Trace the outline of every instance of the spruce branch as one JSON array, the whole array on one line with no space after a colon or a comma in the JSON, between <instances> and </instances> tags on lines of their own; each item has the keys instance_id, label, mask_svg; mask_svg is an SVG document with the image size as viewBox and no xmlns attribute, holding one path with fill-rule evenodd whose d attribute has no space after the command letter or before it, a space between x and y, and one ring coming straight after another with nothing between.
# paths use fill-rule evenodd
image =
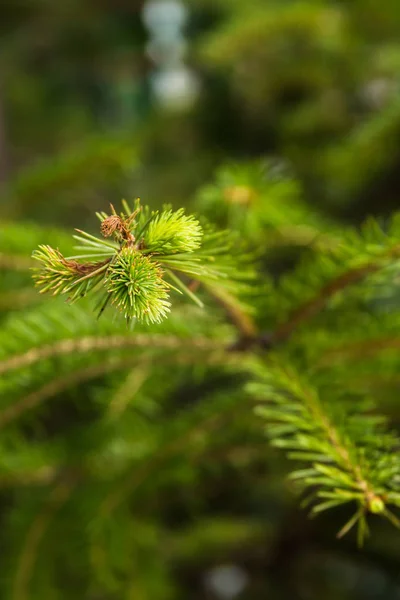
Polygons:
<instances>
[{"instance_id":1,"label":"spruce branch","mask_svg":"<svg viewBox=\"0 0 400 600\"><path fill-rule=\"evenodd\" d=\"M303 381L295 370L280 366L278 362L271 362L260 374L260 382L249 384L249 393L266 402L256 408L257 414L269 421L266 431L273 444L286 452L289 458L308 464L307 468L302 468L293 472L290 477L303 489L309 489L309 501L313 502L311 514L316 515L328 509L351 502L356 504L358 510L338 533L339 537L346 534L354 525L358 524L358 540L361 545L368 532L366 514L371 513L381 515L400 527L400 520L389 510L388 505L400 506L400 464L397 453L400 442L395 435L387 430L386 421L382 416L371 414L372 404L363 398L349 400L333 393L326 388L319 392L317 385Z\"/></svg>"},{"instance_id":2,"label":"spruce branch","mask_svg":"<svg viewBox=\"0 0 400 600\"><path fill-rule=\"evenodd\" d=\"M334 240L325 232L329 221L310 209L302 199L302 191L298 182L290 173L287 166L277 165L274 160L262 159L261 160L238 164L229 164L217 170L213 181L200 189L197 195L197 203L201 212L225 227L238 230L252 242L256 241L264 247L267 251L277 246L289 245L300 246L312 246L318 248L330 247Z\"/></svg>"},{"instance_id":3,"label":"spruce branch","mask_svg":"<svg viewBox=\"0 0 400 600\"><path fill-rule=\"evenodd\" d=\"M216 234L209 231L205 232L196 217L185 215L183 208L175 211L168 207L161 211L150 211L149 207L142 207L137 199L133 210L123 201L124 212L118 214L111 204L111 214L96 213L101 223L100 228L104 240L80 230L74 237L80 244L75 248L81 253L65 258L59 250L47 245L40 245L32 257L41 263L41 268L35 269L34 278L41 293L50 292L54 295L67 294L69 302L74 302L96 289L99 294L99 317L110 302L123 314L127 322L133 319L147 323L158 323L167 316L171 305L169 298L171 289L184 294L201 306L201 300L191 291L184 277L204 282L223 279L232 292L241 293L243 276L239 265L229 256L235 240L228 233Z\"/></svg>"},{"instance_id":4,"label":"spruce branch","mask_svg":"<svg viewBox=\"0 0 400 600\"><path fill-rule=\"evenodd\" d=\"M304 326L327 306L331 300L335 297L378 273L386 274L386 278L391 278L390 268L396 265L400 258L400 213L396 213L385 227L380 226L374 219L368 219L362 227L360 233L356 230L348 230L336 246L320 255L313 256L301 263L299 267L282 279L270 310L276 315L281 315L280 322L269 336L269 345L274 345L285 341L302 326Z\"/></svg>"},{"instance_id":5,"label":"spruce branch","mask_svg":"<svg viewBox=\"0 0 400 600\"><path fill-rule=\"evenodd\" d=\"M97 377L106 375L114 371L120 371L141 364L137 355L129 357L123 356L119 357L110 355L103 358L91 365L82 367L76 370L70 369L66 374L60 375L44 384L30 393L24 395L18 400L7 406L0 409L0 430L22 416L27 412L35 409L46 401L58 395L63 391L91 380ZM216 345L202 348L195 345L189 344L180 346L170 346L170 352L156 361L158 365L164 364L179 365L198 363L223 366L243 363L243 357L236 356L231 353L227 355L222 347L219 351ZM126 340L122 347L137 347ZM112 345L103 349L112 352L116 348ZM145 355L146 361L151 360L148 351ZM154 351L150 343L146 351L152 350L154 356ZM93 349L98 350L97 344ZM164 346L165 350L169 346Z\"/></svg>"},{"instance_id":6,"label":"spruce branch","mask_svg":"<svg viewBox=\"0 0 400 600\"><path fill-rule=\"evenodd\" d=\"M223 365L243 363L243 357L232 352L227 354L226 349L232 338L232 331L225 324L217 325L205 311L201 313L194 307L188 305L183 316L178 311L165 323L154 328L157 332L150 332L147 327L136 327L134 332L127 331L123 322L118 324L105 320L99 323L85 308L76 305L70 306L56 301L35 308L23 318L19 315L10 318L0 337L0 395L2 399L0 410L0 428L15 422L26 414L33 413L52 398L60 395L64 391L97 377L106 377L114 371L128 369L144 359L151 361L152 365L171 363L182 365L198 364L219 367Z\"/></svg>"},{"instance_id":7,"label":"spruce branch","mask_svg":"<svg viewBox=\"0 0 400 600\"><path fill-rule=\"evenodd\" d=\"M82 354L97 351L104 351L126 347L149 348L161 348L170 350L182 348L194 348L198 350L204 349L208 352L212 350L223 350L223 347L218 347L215 342L204 337L194 338L185 342L178 337L159 334L136 334L133 336L124 335L86 336L75 339L63 339L50 344L32 348L23 354L15 355L0 362L0 375L14 370L30 366L47 358L77 353Z\"/></svg>"},{"instance_id":8,"label":"spruce branch","mask_svg":"<svg viewBox=\"0 0 400 600\"><path fill-rule=\"evenodd\" d=\"M54 323L47 317L42 320L47 333L34 331L42 321L34 317L30 327L20 323L20 344L5 330L0 346L1 393L6 397L0 412L0 427L10 424L17 431L18 420L67 389L103 375L108 383L115 371L133 370L132 379L126 380L140 398L155 388L158 366L172 364L177 366L197 364L200 369L233 366L236 375L246 363L249 367L243 379L261 379L249 388L253 400L243 407L249 412L254 399L266 401L258 412L269 421L267 430L274 444L305 465L292 473L292 480L310 494L313 515L350 503L357 507L339 533L340 537L357 525L360 544L368 532L367 514L380 514L397 526L398 520L390 508L400 506L400 470L397 455L400 444L361 387L357 390L344 379L333 379L340 371L331 370L347 356L372 357L375 337L355 343L352 329L337 332L336 339L345 343L332 348L331 324L335 321L338 306L349 307L349 322L355 305L365 301L365 289L370 290L370 299L378 284L396 281L400 253L398 216L383 228L371 221L359 233L347 231L318 255L314 250L300 266L281 279L281 284L271 285L261 301L267 306L264 314L249 310L249 291L259 298L261 286L255 280L251 265L255 257L247 252L240 234L216 231L179 211L165 210L154 212L136 202L132 210L124 201L123 212L98 213L102 239L78 229L76 254L66 258L50 245L39 246L36 257L43 267L34 274L41 290L69 297L71 303L96 290L100 314L110 303L128 320L137 319L134 334L104 320L91 324L85 311L75 331L69 322L74 320L75 308L54 302L57 308ZM183 454L202 429L197 421L192 428L166 442L157 430L142 436L138 455L133 458L125 448L114 462L119 470L100 507L99 521L105 521L147 477L153 469L164 465L162 457ZM215 299L234 326L235 331L211 314L205 326L203 320L211 311L201 312L187 304L162 324L170 308L170 294L174 291L185 294L200 307L207 293ZM120 416L131 418L129 390L122 386L115 405L104 410L101 426L119 426ZM279 346L279 364L269 356L260 371L258 347ZM269 337L259 333L259 319L270 319L269 309L276 325ZM377 344L377 351L399 347L392 323L391 336ZM107 439L99 452L112 455L111 445L115 440ZM92 456L88 457L95 479L101 470ZM367 311L361 310L357 323L359 335L363 316ZM354 345L346 355L346 341L353 339ZM210 430L222 424L212 416ZM186 310L193 311L194 319L185 321ZM180 324L176 332L171 324L176 318ZM238 331L240 340L232 343Z\"/></svg>"},{"instance_id":9,"label":"spruce branch","mask_svg":"<svg viewBox=\"0 0 400 600\"><path fill-rule=\"evenodd\" d=\"M43 245L34 253L33 257L44 265L44 269L39 270L33 275L40 290L40 294L50 291L54 295L68 293L74 288L74 294L69 298L72 300L86 294L99 281L98 276L105 272L110 261L108 258L98 263L80 263L72 259L65 259L59 250L55 250L49 246Z\"/></svg>"},{"instance_id":10,"label":"spruce branch","mask_svg":"<svg viewBox=\"0 0 400 600\"><path fill-rule=\"evenodd\" d=\"M367 264L344 273L340 275L321 288L315 297L306 302L293 311L285 322L278 326L271 336L271 343L276 343L284 341L304 322L311 318L324 308L331 298L336 294L342 291L349 286L359 282L370 274L374 273L379 267L378 265Z\"/></svg>"}]
</instances>

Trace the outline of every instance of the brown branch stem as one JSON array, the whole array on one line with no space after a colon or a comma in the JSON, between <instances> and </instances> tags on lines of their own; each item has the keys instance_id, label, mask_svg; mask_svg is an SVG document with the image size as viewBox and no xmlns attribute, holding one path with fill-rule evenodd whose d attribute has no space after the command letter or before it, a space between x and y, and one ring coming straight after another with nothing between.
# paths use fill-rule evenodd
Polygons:
<instances>
[{"instance_id":1,"label":"brown branch stem","mask_svg":"<svg viewBox=\"0 0 400 600\"><path fill-rule=\"evenodd\" d=\"M246 313L240 305L237 299L232 296L229 292L220 287L208 284L204 286L224 309L229 319L239 332L242 344L245 340L249 346L257 339L257 329L255 324L250 315Z\"/></svg>"},{"instance_id":2,"label":"brown branch stem","mask_svg":"<svg viewBox=\"0 0 400 600\"><path fill-rule=\"evenodd\" d=\"M377 257L377 262L370 262L345 272L335 278L329 282L319 291L317 295L310 299L293 311L286 321L279 325L269 337L269 344L273 345L287 340L293 333L303 322L312 317L322 310L330 299L337 293L352 285L358 283L369 275L379 271L382 267L379 259L399 256L400 252L400 245L397 244Z\"/></svg>"},{"instance_id":3,"label":"brown branch stem","mask_svg":"<svg viewBox=\"0 0 400 600\"><path fill-rule=\"evenodd\" d=\"M363 340L360 340L353 343L347 344L330 349L325 353L323 355L316 365L317 368L323 367L328 365L330 366L334 363L339 363L343 360L351 359L355 360L367 358L375 355L381 352L400 349L400 337L388 337L384 338L379 338Z\"/></svg>"}]
</instances>

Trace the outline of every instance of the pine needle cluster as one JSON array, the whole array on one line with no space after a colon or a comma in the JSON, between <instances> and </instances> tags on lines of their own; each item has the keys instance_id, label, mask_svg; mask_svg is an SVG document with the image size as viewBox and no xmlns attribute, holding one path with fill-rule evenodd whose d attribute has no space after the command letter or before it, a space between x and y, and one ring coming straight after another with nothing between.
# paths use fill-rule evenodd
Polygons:
<instances>
[{"instance_id":1,"label":"pine needle cluster","mask_svg":"<svg viewBox=\"0 0 400 600\"><path fill-rule=\"evenodd\" d=\"M161 321L170 310L169 289L162 277L163 273L158 264L154 262L134 248L128 246L122 248L107 270L105 277L105 287L111 298L111 302L124 312L124 316L128 320L133 316L140 321L153 323Z\"/></svg>"},{"instance_id":2,"label":"pine needle cluster","mask_svg":"<svg viewBox=\"0 0 400 600\"><path fill-rule=\"evenodd\" d=\"M81 244L75 247L81 254L66 258L58 250L42 244L33 254L33 258L41 263L41 268L35 269L34 278L41 293L50 292L54 295L67 294L69 302L74 302L96 289L99 297L99 316L110 302L122 313L128 322L132 319L149 323L162 321L170 310L169 294L172 289L185 294L200 305L201 301L189 286L175 272L179 272L193 280L214 281L227 276L225 264L212 265L210 261L210 249L205 253L199 252L204 235L202 227L196 217L185 215L183 208L176 211L166 207L161 213L142 206L137 200L133 211L124 201L124 212L117 214L113 206L110 215L103 213L96 214L101 222L100 230L104 240L79 230L75 238ZM219 236L210 234L205 238L213 253L218 252ZM229 247L223 249L225 255L229 255Z\"/></svg>"},{"instance_id":3,"label":"pine needle cluster","mask_svg":"<svg viewBox=\"0 0 400 600\"><path fill-rule=\"evenodd\" d=\"M192 252L200 248L203 233L199 222L192 216L185 216L184 209L180 209L174 212L170 209L158 214L149 222L148 227L144 230L143 241L147 252L158 254L170 254Z\"/></svg>"}]
</instances>

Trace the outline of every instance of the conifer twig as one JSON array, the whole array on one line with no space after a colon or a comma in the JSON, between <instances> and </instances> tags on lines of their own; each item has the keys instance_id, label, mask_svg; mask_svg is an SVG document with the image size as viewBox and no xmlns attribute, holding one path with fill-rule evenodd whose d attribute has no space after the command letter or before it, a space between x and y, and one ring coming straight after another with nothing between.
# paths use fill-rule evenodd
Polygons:
<instances>
[{"instance_id":1,"label":"conifer twig","mask_svg":"<svg viewBox=\"0 0 400 600\"><path fill-rule=\"evenodd\" d=\"M108 359L97 364L82 368L52 380L36 390L25 396L20 400L0 410L0 430L11 422L19 418L26 412L34 409L48 399L53 397L65 390L96 377L118 370L137 367L139 358L135 357L112 360ZM169 364L170 360L174 365L187 364L198 360L199 356L196 351L193 356L184 345L180 350L185 350L177 356L169 354L158 360L158 364ZM203 360L207 363L220 364L232 364L233 354L226 355L223 347L219 353L211 352L211 348L205 347ZM121 405L119 401L114 404L110 404L110 415L121 411ZM139 364L143 365L144 361L139 359ZM244 359L237 357L240 362Z\"/></svg>"},{"instance_id":2,"label":"conifer twig","mask_svg":"<svg viewBox=\"0 0 400 600\"><path fill-rule=\"evenodd\" d=\"M367 532L366 513L380 514L398 526L397 518L388 510L387 505L399 505L399 496L396 483L400 468L392 454L398 441L390 432L385 431L382 419L364 415L362 402L358 405L342 403L339 411L337 404L333 409L321 399L317 390L304 384L297 372L272 362L267 370L259 373L263 383L249 385L253 393L268 401L255 409L260 416L268 419L269 423L267 430L273 444L286 450L289 458L305 462L308 466L291 474L291 478L305 488L311 489L309 501L317 501L311 512L315 515L327 509L354 501L358 506L358 512L338 534L343 535L353 524L358 523L358 538L360 545ZM370 443L374 436L380 442Z\"/></svg>"},{"instance_id":3,"label":"conifer twig","mask_svg":"<svg viewBox=\"0 0 400 600\"><path fill-rule=\"evenodd\" d=\"M303 322L314 316L322 310L333 296L350 286L358 283L368 276L377 272L385 266L381 259L391 259L399 256L400 252L400 245L397 244L385 249L375 257L377 262L371 260L360 266L348 270L342 273L322 287L318 293L312 298L303 303L290 314L286 321L280 324L269 336L269 344L274 345L286 341L296 330Z\"/></svg>"},{"instance_id":4,"label":"conifer twig","mask_svg":"<svg viewBox=\"0 0 400 600\"><path fill-rule=\"evenodd\" d=\"M270 344L276 344L287 340L300 324L312 317L323 309L332 296L349 286L357 283L367 276L379 270L380 266L372 264L368 264L342 274L324 286L316 296L303 304L292 313L287 320L277 327L270 337Z\"/></svg>"},{"instance_id":5,"label":"conifer twig","mask_svg":"<svg viewBox=\"0 0 400 600\"><path fill-rule=\"evenodd\" d=\"M161 211L150 211L149 207L141 207L139 199L133 211L119 215L111 204L111 214L96 213L101 222L100 230L104 240L78 229L74 238L82 244L75 248L81 252L74 257L65 258L59 250L47 245L40 245L32 256L41 263L33 275L41 294L51 292L54 296L72 292L68 300L72 303L102 286L103 297L101 313L109 302L122 313L129 324L132 319L150 324L161 322L169 314L171 303L169 299L171 289L185 294L202 307L202 302L180 279L181 274L203 282L225 280L236 292L244 288L235 278L242 280L243 276L236 261L232 260L231 251L234 246L233 237L226 232L214 232L208 229L206 236L199 222L193 215L186 215L184 209L174 210L167 208ZM128 204L123 202L124 210L130 211ZM90 257L92 262L77 262ZM108 299L104 302L104 294L108 294ZM93 263L94 258L103 259Z\"/></svg>"},{"instance_id":6,"label":"conifer twig","mask_svg":"<svg viewBox=\"0 0 400 600\"><path fill-rule=\"evenodd\" d=\"M86 353L92 351L98 351L129 347L150 348L179 349L189 348L197 350L216 351L222 350L224 346L220 346L213 341L199 336L186 342L178 337L159 334L137 334L133 336L123 335L91 336L87 336L76 339L66 339L60 340L52 344L32 348L26 352L18 355L13 356L0 362L0 374L20 368L29 366L41 360L55 356L77 353Z\"/></svg>"}]
</instances>

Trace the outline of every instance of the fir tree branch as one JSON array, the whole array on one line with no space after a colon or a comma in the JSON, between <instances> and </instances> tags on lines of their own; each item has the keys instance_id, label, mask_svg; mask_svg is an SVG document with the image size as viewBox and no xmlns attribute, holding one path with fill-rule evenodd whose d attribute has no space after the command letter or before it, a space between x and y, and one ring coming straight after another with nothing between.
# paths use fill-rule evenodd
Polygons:
<instances>
[{"instance_id":1,"label":"fir tree branch","mask_svg":"<svg viewBox=\"0 0 400 600\"><path fill-rule=\"evenodd\" d=\"M332 421L323 410L321 402L318 399L310 390L299 386L305 403L316 423L320 423L326 436L339 458L338 462L352 477L357 487L364 495L365 500L364 505L369 509L373 506L374 502L381 502L381 500L374 490L373 487L363 473L360 463L352 457L346 442L340 434Z\"/></svg>"},{"instance_id":2,"label":"fir tree branch","mask_svg":"<svg viewBox=\"0 0 400 600\"><path fill-rule=\"evenodd\" d=\"M100 376L106 375L114 371L128 368L137 367L133 372L135 385L140 387L140 382L150 376L151 372L143 372L142 367L149 359L139 359L139 367L137 357L125 358L114 358L110 357L106 360L68 373L49 382L6 407L0 410L0 430L29 411L35 409L45 401L72 387ZM175 365L190 364L199 360L198 352L193 353L184 348L184 352L177 355L165 355L157 361L158 366L171 363ZM203 360L204 364L217 364L228 365L236 360L232 353L227 356L225 352L211 352L206 346ZM114 417L123 410L122 391L114 401L110 403L109 409L110 415ZM244 358L236 357L242 363ZM132 386L129 392L132 396Z\"/></svg>"},{"instance_id":3,"label":"fir tree branch","mask_svg":"<svg viewBox=\"0 0 400 600\"><path fill-rule=\"evenodd\" d=\"M9 358L0 362L0 374L20 368L29 366L36 363L41 360L56 356L77 353L87 353L93 351L98 351L132 347L133 348L160 348L168 350L191 349L206 351L222 351L223 347L208 339L199 337L189 340L186 344L181 338L160 334L135 334L134 336L122 335L94 336L84 336L78 339L64 339L54 343L43 346L32 348L26 352Z\"/></svg>"},{"instance_id":4,"label":"fir tree branch","mask_svg":"<svg viewBox=\"0 0 400 600\"><path fill-rule=\"evenodd\" d=\"M201 301L178 279L177 272L203 282L218 281L232 292L241 292L245 286L246 273L240 272L239 261L233 259L232 253L234 249L237 260L239 256L233 237L226 232L219 233L208 230L205 236L199 221L194 216L185 216L183 208L174 212L166 208L162 211L150 212L149 207L142 207L137 199L133 212L125 201L123 209L131 212L118 214L111 204L111 214L96 213L101 222L100 230L104 238L112 237L114 241L106 241L80 230L80 235L75 237L82 245L76 248L82 252L74 257L65 257L57 250L48 245L41 245L32 255L42 265L35 271L34 278L41 293L50 292L55 295L73 292L69 298L71 304L96 289L102 288L103 296L101 314L109 300L124 316L128 323L133 319L149 324L161 322L170 310L169 294L171 289L183 291L200 305ZM77 262L91 257L92 262ZM95 258L104 258L99 262L93 262ZM172 284L166 280L169 274Z\"/></svg>"},{"instance_id":5,"label":"fir tree branch","mask_svg":"<svg viewBox=\"0 0 400 600\"><path fill-rule=\"evenodd\" d=\"M387 509L387 504L398 506L400 502L399 485L400 465L394 456L395 448L399 443L396 437L385 430L385 423L381 417L367 414L364 400L350 403L336 396L325 401L321 400L316 386L306 385L295 371L270 363L269 368L259 375L265 384L251 384L250 392L264 398L269 404L258 407L257 412L272 423L266 428L273 444L286 450L290 458L310 463L310 467L293 473L291 477L303 487L311 489L311 497L318 501L312 509L313 514L350 502L355 502L359 509L337 535L343 535L357 522L360 544L367 533L365 516L368 512L380 514L396 524L398 519ZM324 394L328 395L328 388L324 388Z\"/></svg>"},{"instance_id":6,"label":"fir tree branch","mask_svg":"<svg viewBox=\"0 0 400 600\"><path fill-rule=\"evenodd\" d=\"M296 308L292 312L273 332L270 336L269 342L272 345L286 341L301 325L323 310L332 297L349 287L359 283L369 276L386 267L389 262L400 257L400 244L390 242L396 237L399 219L395 217L392 224L393 234L382 242L385 235L381 230L377 230L376 222L367 222L364 227L365 237L373 231L377 238L375 246L370 242L371 251L366 253L373 255L363 264L357 264L334 277L329 281L312 297ZM353 249L344 245L342 251L339 246L333 255L339 257L343 254L342 263L354 259L359 263L357 259L357 250L362 255L364 249L362 245L367 246L367 242L360 235L359 239L355 239ZM313 262L308 265L309 272L313 274ZM337 266L338 271L343 269L340 261ZM359 251L356 242L361 246Z\"/></svg>"},{"instance_id":7,"label":"fir tree branch","mask_svg":"<svg viewBox=\"0 0 400 600\"><path fill-rule=\"evenodd\" d=\"M369 275L379 270L380 265L368 264L342 274L323 287L316 296L299 307L290 315L288 319L277 327L275 331L271 334L270 343L275 344L280 343L288 339L291 335L301 324L314 316L324 308L329 300L337 293L352 285L356 284Z\"/></svg>"}]
</instances>

